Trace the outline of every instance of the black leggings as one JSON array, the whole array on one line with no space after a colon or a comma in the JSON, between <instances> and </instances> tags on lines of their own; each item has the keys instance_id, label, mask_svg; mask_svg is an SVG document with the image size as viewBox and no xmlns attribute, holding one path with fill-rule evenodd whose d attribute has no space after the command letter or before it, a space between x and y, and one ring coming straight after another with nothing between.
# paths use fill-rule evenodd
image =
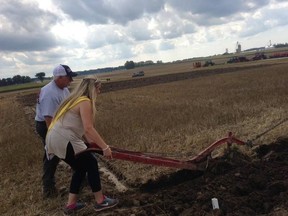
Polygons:
<instances>
[{"instance_id":1,"label":"black leggings","mask_svg":"<svg viewBox=\"0 0 288 216\"><path fill-rule=\"evenodd\" d=\"M71 143L69 141L66 152L66 156L64 160L66 163L70 165L74 172L71 180L70 187L70 193L77 194L78 194L81 186L81 184L87 173L88 181L90 186L92 190L92 192L97 192L101 190L101 185L98 167L98 163L94 153L90 152L81 153L81 154L76 157L75 156L74 150Z\"/></svg>"}]
</instances>

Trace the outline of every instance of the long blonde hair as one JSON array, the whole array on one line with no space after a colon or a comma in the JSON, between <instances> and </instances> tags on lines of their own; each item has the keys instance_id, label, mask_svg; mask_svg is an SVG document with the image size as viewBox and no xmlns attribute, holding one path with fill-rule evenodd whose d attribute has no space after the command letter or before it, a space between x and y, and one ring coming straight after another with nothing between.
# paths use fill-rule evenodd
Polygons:
<instances>
[{"instance_id":1,"label":"long blonde hair","mask_svg":"<svg viewBox=\"0 0 288 216\"><path fill-rule=\"evenodd\" d=\"M70 95L61 103L54 116L57 116L60 111L69 103L69 104L73 104L79 97L84 96L88 97L91 101L92 108L93 122L94 123L95 123L96 109L96 96L97 98L96 87L98 87L101 83L101 81L95 75L91 75L84 78L81 81L72 91Z\"/></svg>"}]
</instances>

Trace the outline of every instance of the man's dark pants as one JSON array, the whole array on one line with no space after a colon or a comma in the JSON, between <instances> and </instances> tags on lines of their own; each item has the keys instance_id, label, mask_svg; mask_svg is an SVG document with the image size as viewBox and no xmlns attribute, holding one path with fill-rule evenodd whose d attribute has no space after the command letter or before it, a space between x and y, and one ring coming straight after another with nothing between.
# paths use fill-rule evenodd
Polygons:
<instances>
[{"instance_id":1,"label":"man's dark pants","mask_svg":"<svg viewBox=\"0 0 288 216\"><path fill-rule=\"evenodd\" d=\"M50 160L48 160L46 156L46 152L44 152L43 163L43 174L42 178L43 186L43 192L45 196L49 196L53 194L51 193L56 193L55 180L55 173L59 162L59 158L55 156ZM47 132L47 126L45 121L41 122L40 121L36 121L36 130L39 135L40 135L42 142L45 148L45 140Z\"/></svg>"}]
</instances>

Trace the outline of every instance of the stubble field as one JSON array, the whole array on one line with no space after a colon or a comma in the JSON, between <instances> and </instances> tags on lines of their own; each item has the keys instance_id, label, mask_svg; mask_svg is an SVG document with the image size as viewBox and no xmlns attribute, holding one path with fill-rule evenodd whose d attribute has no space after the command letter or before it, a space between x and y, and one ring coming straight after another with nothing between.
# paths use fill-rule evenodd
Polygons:
<instances>
[{"instance_id":1,"label":"stubble field","mask_svg":"<svg viewBox=\"0 0 288 216\"><path fill-rule=\"evenodd\" d=\"M120 76L111 77L111 82L103 82L103 92L97 100L97 129L109 145L135 151L159 153L160 155L185 160L191 158L213 142L227 135L228 131L232 131L236 137L244 141L254 138L266 130L272 129L254 141L254 146L262 146L256 151L246 147L235 147L233 159L226 155L210 164L205 172L192 172L115 160L101 162L102 166L107 167L115 174L126 188L125 192L118 190L103 172L103 189L110 195L120 198L120 205L114 209L97 215L210 215L214 214L231 215L285 215L287 211L287 169L287 146L286 137L288 124L284 122L272 130L273 126L287 118L288 98L287 79L287 60L279 61L262 61L244 64L226 65L192 70L188 64L158 68L153 75L153 67L148 68L144 78L128 79L131 74L122 72ZM61 209L65 203L71 172L65 165L61 164L57 171L57 185L62 195L52 200L41 200L41 161L43 152L40 140L35 133L33 121L36 91L0 95L1 99L1 124L0 141L1 185L0 196L2 203L0 210L0 215L61 215ZM217 197L220 202L220 212L213 212L211 202L212 197ZM92 197L87 188L81 194L82 200L92 203ZM264 144L276 143L272 154ZM88 208L79 215L93 215L93 210ZM220 148L214 154L221 155L224 149ZM278 149L285 156L276 157ZM104 81L107 75L101 75Z\"/></svg>"}]
</instances>

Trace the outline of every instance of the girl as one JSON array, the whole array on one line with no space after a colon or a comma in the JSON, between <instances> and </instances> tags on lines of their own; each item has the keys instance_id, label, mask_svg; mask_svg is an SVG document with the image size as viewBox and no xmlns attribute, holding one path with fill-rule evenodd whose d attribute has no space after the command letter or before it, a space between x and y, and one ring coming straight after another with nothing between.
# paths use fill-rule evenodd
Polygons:
<instances>
[{"instance_id":1,"label":"girl","mask_svg":"<svg viewBox=\"0 0 288 216\"><path fill-rule=\"evenodd\" d=\"M88 180L95 198L94 210L99 211L113 207L118 204L118 200L106 197L102 194L101 185L97 161L93 153L84 150L87 150L86 140L97 144L102 150L105 157L112 158L112 153L110 148L101 137L94 126L96 109L95 104L97 95L100 93L101 83L99 79L95 76L84 78L76 88L75 88L67 99L63 101L55 114L52 122L48 130L46 138L46 147L47 157L51 159L55 155L69 164L74 171L71 181L67 205L64 210L65 215L69 215L85 207L85 204L77 202L77 197L81 184L87 173Z\"/></svg>"}]
</instances>

